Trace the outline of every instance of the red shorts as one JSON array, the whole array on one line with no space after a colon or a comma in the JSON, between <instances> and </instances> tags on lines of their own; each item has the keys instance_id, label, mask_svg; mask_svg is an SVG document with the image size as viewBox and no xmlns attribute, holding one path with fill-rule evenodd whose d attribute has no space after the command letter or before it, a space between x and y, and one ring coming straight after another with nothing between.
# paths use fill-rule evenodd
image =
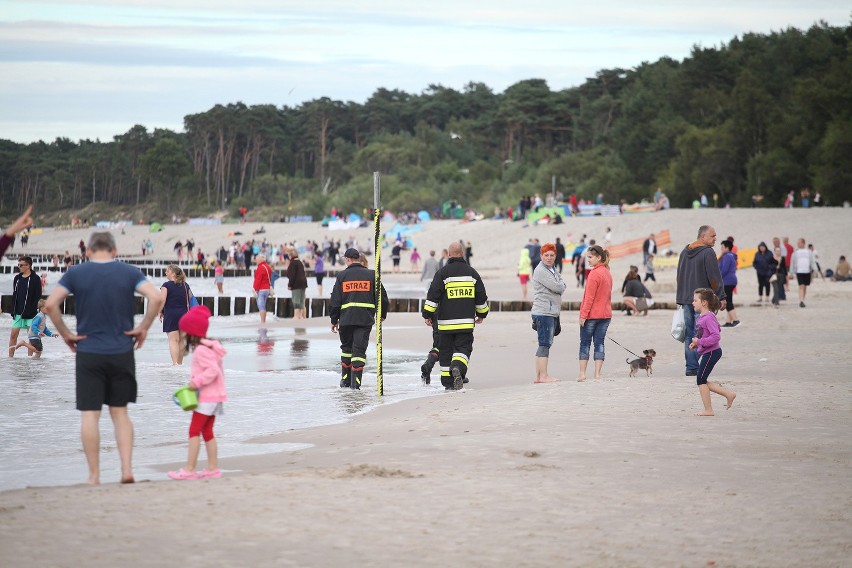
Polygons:
<instances>
[{"instance_id":1,"label":"red shorts","mask_svg":"<svg viewBox=\"0 0 852 568\"><path fill-rule=\"evenodd\" d=\"M520 282L523 285L528 283L529 279L529 275L525 274L521 274L517 276L519 276Z\"/></svg>"}]
</instances>

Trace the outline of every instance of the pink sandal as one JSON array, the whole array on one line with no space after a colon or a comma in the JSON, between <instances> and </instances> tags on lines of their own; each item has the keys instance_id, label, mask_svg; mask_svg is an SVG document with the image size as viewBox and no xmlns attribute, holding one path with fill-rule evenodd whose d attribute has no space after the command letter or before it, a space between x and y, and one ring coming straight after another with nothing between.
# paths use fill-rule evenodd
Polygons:
<instances>
[{"instance_id":1,"label":"pink sandal","mask_svg":"<svg viewBox=\"0 0 852 568\"><path fill-rule=\"evenodd\" d=\"M206 469L198 473L198 478L202 479L213 478L222 478L222 473L220 469L210 470Z\"/></svg>"},{"instance_id":2,"label":"pink sandal","mask_svg":"<svg viewBox=\"0 0 852 568\"><path fill-rule=\"evenodd\" d=\"M172 471L168 472L168 476L172 479L177 480L188 480L199 479L199 473L187 471L182 468L177 471Z\"/></svg>"}]
</instances>

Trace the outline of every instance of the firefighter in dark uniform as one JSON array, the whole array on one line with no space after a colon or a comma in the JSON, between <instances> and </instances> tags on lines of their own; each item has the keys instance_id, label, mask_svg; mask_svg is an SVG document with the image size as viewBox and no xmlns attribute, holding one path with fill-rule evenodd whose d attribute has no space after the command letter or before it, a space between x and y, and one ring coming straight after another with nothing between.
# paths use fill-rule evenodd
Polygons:
<instances>
[{"instance_id":1,"label":"firefighter in dark uniform","mask_svg":"<svg viewBox=\"0 0 852 568\"><path fill-rule=\"evenodd\" d=\"M375 272L360 265L360 252L351 247L343 254L347 267L338 274L330 299L331 332L339 331L341 340L341 356L342 376L340 387L360 389L363 370L366 363L366 351L372 327L375 321L376 311ZM385 320L389 304L386 292L382 285L381 295L383 320Z\"/></svg>"},{"instance_id":2,"label":"firefighter in dark uniform","mask_svg":"<svg viewBox=\"0 0 852 568\"><path fill-rule=\"evenodd\" d=\"M452 243L449 248L449 262L436 273L429 289L422 313L427 325L432 325L433 319L437 321L439 360L442 384L448 390L460 390L463 386L470 357L472 352L474 327L476 323L481 323L489 311L486 291L480 275L464 261L464 247L457 243Z\"/></svg>"}]
</instances>

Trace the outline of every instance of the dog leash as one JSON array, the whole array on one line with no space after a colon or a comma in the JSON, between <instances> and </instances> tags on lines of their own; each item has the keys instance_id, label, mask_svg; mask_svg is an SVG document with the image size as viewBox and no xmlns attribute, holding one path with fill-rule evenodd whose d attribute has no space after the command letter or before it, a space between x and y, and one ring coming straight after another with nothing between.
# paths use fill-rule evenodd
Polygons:
<instances>
[{"instance_id":1,"label":"dog leash","mask_svg":"<svg viewBox=\"0 0 852 568\"><path fill-rule=\"evenodd\" d=\"M611 337L612 336L607 335L607 338L611 340L617 345L621 347L626 351L631 354L638 358L644 358L637 355L619 343Z\"/></svg>"}]
</instances>

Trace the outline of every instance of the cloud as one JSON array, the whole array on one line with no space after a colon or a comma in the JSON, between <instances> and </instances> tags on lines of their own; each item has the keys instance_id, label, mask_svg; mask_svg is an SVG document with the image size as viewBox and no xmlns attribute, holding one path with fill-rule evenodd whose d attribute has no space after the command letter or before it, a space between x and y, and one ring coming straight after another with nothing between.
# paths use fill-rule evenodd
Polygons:
<instances>
[{"instance_id":1,"label":"cloud","mask_svg":"<svg viewBox=\"0 0 852 568\"><path fill-rule=\"evenodd\" d=\"M420 92L432 82L459 89L472 80L482 82L499 92L521 79L543 77L554 90L574 86L604 68L630 68L666 55L678 60L688 55L693 45L716 46L748 31L765 32L793 26L808 27L822 17L834 25L849 25L849 8L831 0L759 2L755 0L696 2L601 0L593 3L568 0L434 0L418 3L378 0L317 0L310 2L288 0L20 0L5 0L0 20L0 118L3 136L23 140L58 136L87 137L122 124L181 128L184 115L204 111L216 104L236 101L293 105L324 96L339 100L364 102L378 87ZM53 123L55 135L45 136Z\"/></svg>"}]
</instances>

